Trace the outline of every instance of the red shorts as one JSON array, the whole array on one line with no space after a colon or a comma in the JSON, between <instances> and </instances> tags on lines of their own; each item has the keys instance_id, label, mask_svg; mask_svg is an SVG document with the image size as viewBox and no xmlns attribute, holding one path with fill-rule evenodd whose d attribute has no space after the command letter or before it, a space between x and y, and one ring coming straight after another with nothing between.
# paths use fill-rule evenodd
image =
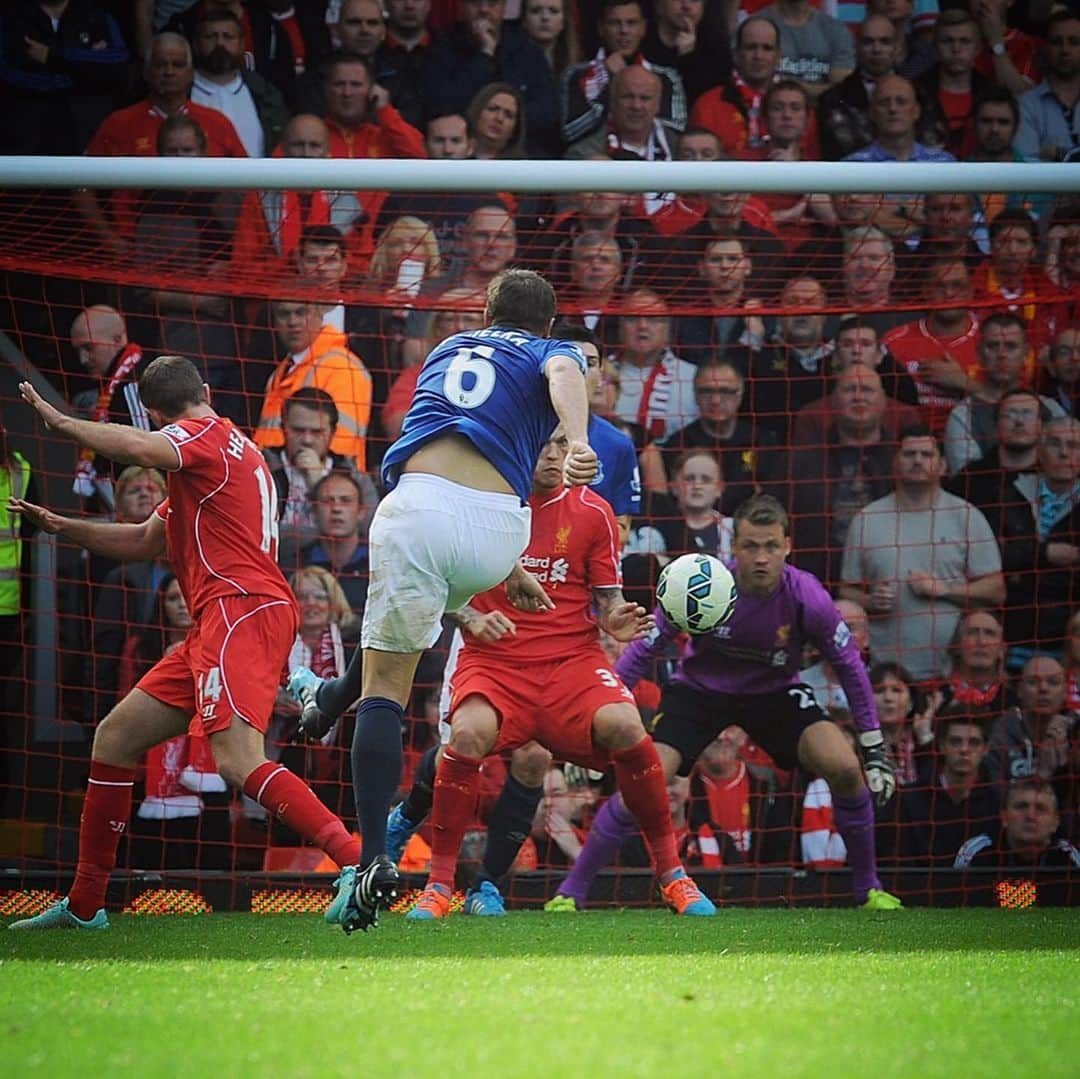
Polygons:
<instances>
[{"instance_id":1,"label":"red shorts","mask_svg":"<svg viewBox=\"0 0 1080 1079\"><path fill-rule=\"evenodd\" d=\"M598 709L609 704L634 704L634 697L610 667L606 654L598 647L570 659L512 667L495 667L488 658L478 657L471 662L465 654L452 674L451 714L468 696L481 695L501 717L499 738L493 753L514 749L534 739L560 759L602 771L611 762L608 752L593 743L593 720Z\"/></svg>"},{"instance_id":2,"label":"red shorts","mask_svg":"<svg viewBox=\"0 0 1080 1079\"><path fill-rule=\"evenodd\" d=\"M262 596L228 596L209 603L184 642L161 660L137 683L137 688L165 704L188 711L206 735L229 728L234 714L265 734L282 675L297 633L296 609L286 601Z\"/></svg>"}]
</instances>

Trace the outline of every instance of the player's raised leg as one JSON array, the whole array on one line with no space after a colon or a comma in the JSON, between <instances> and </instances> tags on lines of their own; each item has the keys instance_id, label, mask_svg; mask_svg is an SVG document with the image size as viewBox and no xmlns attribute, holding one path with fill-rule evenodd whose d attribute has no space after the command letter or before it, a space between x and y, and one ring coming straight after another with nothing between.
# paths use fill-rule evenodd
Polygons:
<instances>
[{"instance_id":1,"label":"player's raised leg","mask_svg":"<svg viewBox=\"0 0 1080 1079\"><path fill-rule=\"evenodd\" d=\"M852 873L852 887L856 903L870 910L893 910L902 908L901 901L882 889L877 872L874 835L875 819L870 793L864 780L862 768L854 750L840 729L830 721L822 720L811 725L803 731L798 744L799 763L810 773L823 776L831 790L836 826L846 846Z\"/></svg>"},{"instance_id":2,"label":"player's raised leg","mask_svg":"<svg viewBox=\"0 0 1080 1079\"><path fill-rule=\"evenodd\" d=\"M653 739L646 734L636 707L630 703L606 705L597 711L593 723L595 742L610 752L622 800L642 832L651 855L664 900L676 913L694 916L715 915L715 907L686 873L679 858L667 793L665 768Z\"/></svg>"},{"instance_id":3,"label":"player's raised leg","mask_svg":"<svg viewBox=\"0 0 1080 1079\"><path fill-rule=\"evenodd\" d=\"M460 846L466 829L475 814L479 789L479 768L482 760L494 747L498 738L499 718L491 704L482 696L474 694L465 698L455 709L451 717L451 736L449 745L444 748L435 776L432 812L432 847L431 868L427 885L422 895L407 916L410 920L443 918L448 912Z\"/></svg>"},{"instance_id":4,"label":"player's raised leg","mask_svg":"<svg viewBox=\"0 0 1080 1079\"><path fill-rule=\"evenodd\" d=\"M109 877L115 866L119 841L127 829L136 765L145 752L160 743L187 732L191 710L171 706L135 688L101 721L95 733L87 791L80 820L79 851L75 880L69 895L40 915L12 923L10 929L88 928L103 929L109 926L104 904Z\"/></svg>"}]
</instances>

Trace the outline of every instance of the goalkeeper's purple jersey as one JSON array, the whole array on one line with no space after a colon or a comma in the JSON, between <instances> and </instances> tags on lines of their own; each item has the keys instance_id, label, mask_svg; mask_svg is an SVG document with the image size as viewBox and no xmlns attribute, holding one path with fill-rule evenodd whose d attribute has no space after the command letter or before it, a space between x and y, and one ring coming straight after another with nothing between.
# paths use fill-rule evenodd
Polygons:
<instances>
[{"instance_id":1,"label":"goalkeeper's purple jersey","mask_svg":"<svg viewBox=\"0 0 1080 1079\"><path fill-rule=\"evenodd\" d=\"M860 731L879 728L875 701L862 657L833 600L814 575L786 564L777 588L768 598L740 593L731 620L709 634L689 636L671 681L707 692L744 696L769 694L798 683L805 643L815 646L834 669L845 692ZM616 663L616 672L630 688L651 671L651 663L666 639L673 640L680 634L657 607L655 613L657 627L646 639L632 642Z\"/></svg>"}]
</instances>

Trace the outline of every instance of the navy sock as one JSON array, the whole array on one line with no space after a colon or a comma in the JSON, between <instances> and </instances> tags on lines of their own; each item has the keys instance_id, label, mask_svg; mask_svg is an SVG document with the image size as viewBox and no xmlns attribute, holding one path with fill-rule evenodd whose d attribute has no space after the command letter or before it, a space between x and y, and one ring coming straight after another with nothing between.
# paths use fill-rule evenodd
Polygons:
<instances>
[{"instance_id":1,"label":"navy sock","mask_svg":"<svg viewBox=\"0 0 1080 1079\"><path fill-rule=\"evenodd\" d=\"M433 802L433 792L436 770L436 757L439 748L437 744L431 746L420 759L414 774L413 786L401 806L402 813L411 823L418 826L430 813Z\"/></svg>"},{"instance_id":2,"label":"navy sock","mask_svg":"<svg viewBox=\"0 0 1080 1079\"><path fill-rule=\"evenodd\" d=\"M477 887L487 879L498 887L500 881L509 871L522 845L530 832L537 807L543 797L543 787L526 787L510 774L489 817L486 848L482 868L476 879Z\"/></svg>"},{"instance_id":3,"label":"navy sock","mask_svg":"<svg viewBox=\"0 0 1080 1079\"><path fill-rule=\"evenodd\" d=\"M354 653L344 674L336 678L326 679L319 688L316 697L317 706L326 715L332 718L337 718L359 698L362 690L362 662L363 650L358 648Z\"/></svg>"},{"instance_id":4,"label":"navy sock","mask_svg":"<svg viewBox=\"0 0 1080 1079\"><path fill-rule=\"evenodd\" d=\"M358 819L362 841L361 867L366 866L378 855L386 852L386 819L390 805L401 778L403 761L402 732L404 713L400 704L385 698L373 697L364 699L358 707L351 754L352 774Z\"/></svg>"}]
</instances>

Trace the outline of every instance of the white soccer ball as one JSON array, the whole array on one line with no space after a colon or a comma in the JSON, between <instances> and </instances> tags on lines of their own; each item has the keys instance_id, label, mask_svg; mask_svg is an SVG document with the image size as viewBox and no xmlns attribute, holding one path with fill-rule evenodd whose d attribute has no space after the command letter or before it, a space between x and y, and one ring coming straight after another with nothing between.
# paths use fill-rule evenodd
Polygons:
<instances>
[{"instance_id":1,"label":"white soccer ball","mask_svg":"<svg viewBox=\"0 0 1080 1079\"><path fill-rule=\"evenodd\" d=\"M656 599L665 616L679 629L692 634L706 634L723 624L732 616L737 598L737 591L733 575L720 560L710 555L697 553L681 556L668 563L661 572L656 586Z\"/></svg>"}]
</instances>

